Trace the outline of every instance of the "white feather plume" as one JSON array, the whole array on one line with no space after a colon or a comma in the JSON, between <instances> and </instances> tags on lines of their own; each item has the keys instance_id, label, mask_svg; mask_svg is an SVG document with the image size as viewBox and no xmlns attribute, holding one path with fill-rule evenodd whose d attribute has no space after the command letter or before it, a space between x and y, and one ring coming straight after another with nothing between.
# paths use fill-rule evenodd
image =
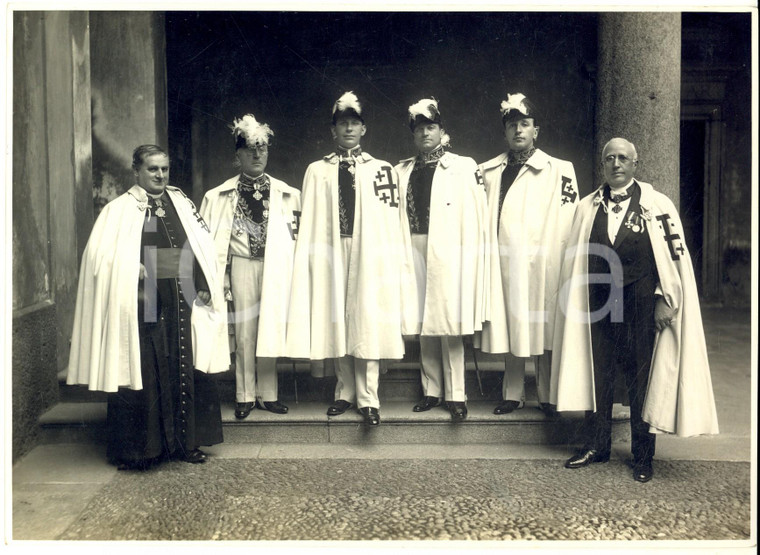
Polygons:
<instances>
[{"instance_id":1,"label":"white feather plume","mask_svg":"<svg viewBox=\"0 0 760 555\"><path fill-rule=\"evenodd\" d=\"M511 110L516 110L525 115L530 115L527 107L524 102L526 98L524 94L520 93L513 94L507 94L507 100L502 100L500 109L503 116L507 114Z\"/></svg>"},{"instance_id":2,"label":"white feather plume","mask_svg":"<svg viewBox=\"0 0 760 555\"><path fill-rule=\"evenodd\" d=\"M417 115L420 115L431 120L435 119L435 115L439 113L438 102L432 98L424 98L409 107L409 114L410 120L414 120Z\"/></svg>"},{"instance_id":3,"label":"white feather plume","mask_svg":"<svg viewBox=\"0 0 760 555\"><path fill-rule=\"evenodd\" d=\"M255 117L251 114L247 114L240 119L235 119L232 128L233 134L237 137L242 135L245 139L247 146L252 147L268 144L270 137L275 134L268 125L257 121Z\"/></svg>"},{"instance_id":4,"label":"white feather plume","mask_svg":"<svg viewBox=\"0 0 760 555\"><path fill-rule=\"evenodd\" d=\"M352 108L357 114L361 115L361 106L357 97L352 91L348 91L341 96L335 103L333 109L333 114L345 111Z\"/></svg>"}]
</instances>

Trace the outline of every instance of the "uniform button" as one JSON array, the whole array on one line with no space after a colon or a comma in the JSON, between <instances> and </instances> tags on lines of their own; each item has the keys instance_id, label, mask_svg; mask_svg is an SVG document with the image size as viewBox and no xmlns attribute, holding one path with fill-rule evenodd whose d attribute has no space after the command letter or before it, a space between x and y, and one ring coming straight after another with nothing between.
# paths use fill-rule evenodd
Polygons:
<instances>
[{"instance_id":1,"label":"uniform button","mask_svg":"<svg viewBox=\"0 0 760 555\"><path fill-rule=\"evenodd\" d=\"M185 319L184 318L180 318L180 322L183 323L184 323Z\"/></svg>"}]
</instances>

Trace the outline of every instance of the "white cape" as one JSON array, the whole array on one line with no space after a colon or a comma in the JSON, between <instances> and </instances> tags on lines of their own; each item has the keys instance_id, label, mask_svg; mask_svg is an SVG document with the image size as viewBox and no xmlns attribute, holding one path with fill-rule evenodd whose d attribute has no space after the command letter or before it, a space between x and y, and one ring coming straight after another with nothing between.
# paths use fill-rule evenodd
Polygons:
<instances>
[{"instance_id":1,"label":"white cape","mask_svg":"<svg viewBox=\"0 0 760 555\"><path fill-rule=\"evenodd\" d=\"M718 434L718 424L698 295L690 257L683 239L684 232L677 210L669 198L653 189L652 185L637 181L641 189L641 215L647 226L663 294L668 305L677 311L673 322L656 336L647 392L642 414L643 420L650 424L653 432L664 432L686 437L703 434ZM602 202L602 187L581 201L576 214L562 270L561 306L556 322L550 399L559 411L575 411L596 410L590 325L586 316L589 312L587 245L596 212Z\"/></svg>"},{"instance_id":2,"label":"white cape","mask_svg":"<svg viewBox=\"0 0 760 555\"><path fill-rule=\"evenodd\" d=\"M69 385L84 384L91 390L114 392L120 387L142 389L137 297L140 266L140 247L148 196L143 189L136 185L106 205L96 221L83 254L80 272L67 380ZM194 365L200 371L214 373L226 371L230 365L226 324L226 308L222 286L217 277L214 245L202 219L191 202L179 188L167 187L166 191L176 209L187 236L189 245L207 281L211 295L211 306L193 304L191 319Z\"/></svg>"},{"instance_id":3,"label":"white cape","mask_svg":"<svg viewBox=\"0 0 760 555\"><path fill-rule=\"evenodd\" d=\"M274 358L285 355L286 330L297 225L300 214L300 191L268 175L270 182L270 197L261 298L258 314L259 319L256 356ZM238 201L237 188L238 175L207 192L201 205L201 214L208 223L216 248L219 279L223 281L226 268L235 210Z\"/></svg>"}]
</instances>

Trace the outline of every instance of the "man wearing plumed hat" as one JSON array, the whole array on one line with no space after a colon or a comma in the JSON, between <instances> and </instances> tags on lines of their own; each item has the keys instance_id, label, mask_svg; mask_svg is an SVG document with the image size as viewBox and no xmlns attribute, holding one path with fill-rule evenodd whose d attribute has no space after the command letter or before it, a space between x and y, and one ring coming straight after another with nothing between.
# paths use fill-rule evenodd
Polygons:
<instances>
[{"instance_id":1,"label":"man wearing plumed hat","mask_svg":"<svg viewBox=\"0 0 760 555\"><path fill-rule=\"evenodd\" d=\"M258 122L251 113L234 120L233 130L236 152L236 165L240 165L240 173L207 192L201 207L201 213L208 223L216 245L218 268L225 281L227 298L232 309L229 314L235 329L236 417L242 419L248 416L254 406L279 414L287 413L288 407L278 400L277 357L284 355L287 312L300 201L300 191L265 173L273 130L266 124Z\"/></svg>"},{"instance_id":2,"label":"man wearing plumed hat","mask_svg":"<svg viewBox=\"0 0 760 555\"><path fill-rule=\"evenodd\" d=\"M555 414L549 398L553 329L556 310L561 260L578 200L578 189L573 163L549 155L536 146L539 130L539 122L534 105L523 93L514 93L501 103L501 115L507 147L507 151L480 165L488 198L489 278L490 318L479 337L481 350L491 353L506 353L502 393L503 399L494 410L495 415L510 413L524 403L524 382L526 361L532 357L535 364L539 406L549 415Z\"/></svg>"},{"instance_id":3,"label":"man wearing plumed hat","mask_svg":"<svg viewBox=\"0 0 760 555\"><path fill-rule=\"evenodd\" d=\"M437 99L424 98L408 108L409 125L419 154L401 161L396 167L402 208L401 224L407 248L404 273L408 281L416 285L416 303L411 305L417 332L420 336L422 399L412 408L416 412L428 411L445 401L454 422L467 418L465 387L464 337L481 329L486 309L484 284L485 272L485 212L486 198L481 178L475 161L446 150L451 140L444 128Z\"/></svg>"},{"instance_id":4,"label":"man wearing plumed hat","mask_svg":"<svg viewBox=\"0 0 760 555\"><path fill-rule=\"evenodd\" d=\"M290 357L317 360L336 359L337 381L333 403L327 410L328 416L339 416L356 405L369 426L380 424L378 391L379 379L379 363L381 359L401 359L404 353L400 274L402 245L399 224L399 202L396 176L391 165L363 151L360 143L367 130L362 107L354 92L346 92L333 105L331 133L336 146L334 151L309 165L304 176L302 191L302 211L297 242L288 322L287 351Z\"/></svg>"}]
</instances>

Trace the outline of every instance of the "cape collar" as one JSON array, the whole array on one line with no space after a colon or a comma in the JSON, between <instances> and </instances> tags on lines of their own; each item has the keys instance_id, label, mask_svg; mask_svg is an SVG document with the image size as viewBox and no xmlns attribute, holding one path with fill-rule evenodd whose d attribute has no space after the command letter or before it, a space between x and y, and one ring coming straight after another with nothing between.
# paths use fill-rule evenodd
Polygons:
<instances>
[{"instance_id":1,"label":"cape collar","mask_svg":"<svg viewBox=\"0 0 760 555\"><path fill-rule=\"evenodd\" d=\"M537 147L532 156L523 164L534 169L539 170L543 169L550 162L550 156L538 148ZM488 170L507 166L508 152L503 152L502 154L482 164L483 170Z\"/></svg>"},{"instance_id":2,"label":"cape collar","mask_svg":"<svg viewBox=\"0 0 760 555\"><path fill-rule=\"evenodd\" d=\"M418 166L424 166L430 164L436 163L447 153L443 145L440 145L433 150L433 151L425 153L421 152L416 156L415 164Z\"/></svg>"},{"instance_id":3,"label":"cape collar","mask_svg":"<svg viewBox=\"0 0 760 555\"><path fill-rule=\"evenodd\" d=\"M363 163L368 162L374 158L366 152L362 151L359 155L355 156L354 159L357 163ZM323 160L331 164L337 164L341 158L336 152L333 152L323 157Z\"/></svg>"},{"instance_id":4,"label":"cape collar","mask_svg":"<svg viewBox=\"0 0 760 555\"><path fill-rule=\"evenodd\" d=\"M456 155L448 151L445 151L438 161L439 165L445 169L449 167L454 159ZM399 164L409 164L413 165L418 158L419 157L415 155L415 156L399 160Z\"/></svg>"},{"instance_id":5,"label":"cape collar","mask_svg":"<svg viewBox=\"0 0 760 555\"><path fill-rule=\"evenodd\" d=\"M511 150L507 152L507 165L524 165L533 155L537 149L536 147L531 147L530 149L518 152L513 151Z\"/></svg>"},{"instance_id":6,"label":"cape collar","mask_svg":"<svg viewBox=\"0 0 760 555\"><path fill-rule=\"evenodd\" d=\"M134 198L135 198L138 203L147 203L150 198L146 192L143 188L136 184L127 191L128 194ZM169 191L174 191L178 189L173 186L167 185L165 190L165 194Z\"/></svg>"},{"instance_id":7,"label":"cape collar","mask_svg":"<svg viewBox=\"0 0 760 555\"><path fill-rule=\"evenodd\" d=\"M220 185L218 191L225 193L231 193L237 189L237 184L242 174L238 174L238 175L231 178L226 181ZM269 181L270 190L280 190L276 180L273 179L267 172L261 175L266 177Z\"/></svg>"},{"instance_id":8,"label":"cape collar","mask_svg":"<svg viewBox=\"0 0 760 555\"><path fill-rule=\"evenodd\" d=\"M631 185L634 183L638 184L641 192L639 203L642 216L648 219L647 215L651 212L654 201L654 188L651 184L633 179ZM593 197L593 205L596 207L603 203L604 197L604 190L606 183L600 186L592 193Z\"/></svg>"}]
</instances>

